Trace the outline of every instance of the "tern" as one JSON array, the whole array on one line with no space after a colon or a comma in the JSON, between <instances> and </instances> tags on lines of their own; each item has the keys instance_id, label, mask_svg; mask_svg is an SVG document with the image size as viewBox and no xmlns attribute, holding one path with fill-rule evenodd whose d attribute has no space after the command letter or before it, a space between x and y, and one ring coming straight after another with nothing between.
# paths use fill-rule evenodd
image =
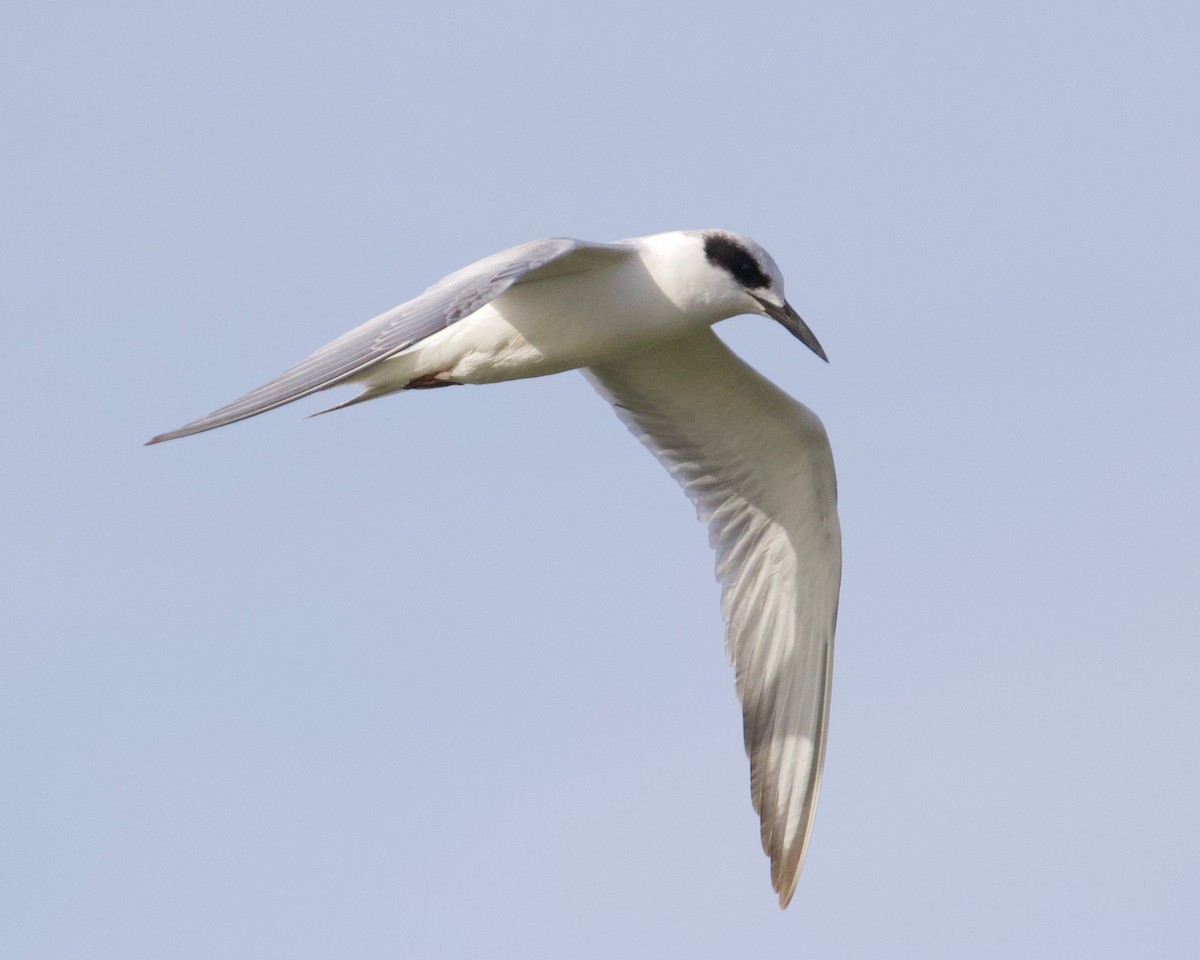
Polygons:
<instances>
[{"instance_id":1,"label":"tern","mask_svg":"<svg viewBox=\"0 0 1200 960\"><path fill-rule=\"evenodd\" d=\"M528 242L485 258L445 277L420 295L348 332L269 382L201 419L153 438L151 444L195 434L245 419L334 386L357 383L363 391L331 411L402 390L491 383L580 369L626 425L681 485L709 530L720 584L728 654L734 665L751 773L752 798L780 907L787 907L794 893L811 834L827 740L833 645L840 585L841 551L834 466L826 431L817 416L743 362L711 331L713 323L739 314L759 314L777 321L823 360L828 358L815 336L785 298L782 274L772 257L752 239L723 230L690 230L604 243L557 238Z\"/></svg>"}]
</instances>

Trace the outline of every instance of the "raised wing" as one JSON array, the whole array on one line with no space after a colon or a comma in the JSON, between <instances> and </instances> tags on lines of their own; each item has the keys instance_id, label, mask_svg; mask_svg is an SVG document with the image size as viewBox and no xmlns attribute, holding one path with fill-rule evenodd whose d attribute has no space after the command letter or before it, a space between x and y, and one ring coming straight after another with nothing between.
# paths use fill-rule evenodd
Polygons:
<instances>
[{"instance_id":1,"label":"raised wing","mask_svg":"<svg viewBox=\"0 0 1200 960\"><path fill-rule=\"evenodd\" d=\"M628 249L618 244L597 244L566 238L555 238L525 243L485 258L446 276L415 298L376 317L326 345L274 379L207 416L149 440L149 445L190 435L242 420L343 382L471 314L517 283L586 269L600 262L628 254Z\"/></svg>"},{"instance_id":2,"label":"raised wing","mask_svg":"<svg viewBox=\"0 0 1200 960\"><path fill-rule=\"evenodd\" d=\"M587 376L638 438L663 463L694 502L716 552L729 654L736 668L736 686L743 710L745 743L751 766L753 804L761 819L762 843L771 860L773 885L784 908L793 895L806 850L818 796L826 739L834 637L841 569L841 551L833 460L825 430L815 415L754 371L707 329L617 362L587 370Z\"/></svg>"}]
</instances>

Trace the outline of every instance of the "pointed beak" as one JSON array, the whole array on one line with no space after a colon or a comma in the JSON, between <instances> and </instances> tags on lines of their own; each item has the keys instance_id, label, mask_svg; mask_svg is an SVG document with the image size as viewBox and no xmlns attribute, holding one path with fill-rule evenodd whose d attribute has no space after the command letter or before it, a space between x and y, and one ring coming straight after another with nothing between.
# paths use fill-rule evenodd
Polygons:
<instances>
[{"instance_id":1,"label":"pointed beak","mask_svg":"<svg viewBox=\"0 0 1200 960\"><path fill-rule=\"evenodd\" d=\"M755 296L767 316L777 321L824 361L828 362L828 357L817 339L805 322L791 306L785 302L780 306Z\"/></svg>"}]
</instances>

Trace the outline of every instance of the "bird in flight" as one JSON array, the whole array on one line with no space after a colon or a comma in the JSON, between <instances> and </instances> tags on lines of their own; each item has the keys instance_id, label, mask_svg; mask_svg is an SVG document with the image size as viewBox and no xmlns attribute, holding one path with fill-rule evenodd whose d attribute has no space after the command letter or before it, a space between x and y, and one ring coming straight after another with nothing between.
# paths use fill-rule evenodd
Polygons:
<instances>
[{"instance_id":1,"label":"bird in flight","mask_svg":"<svg viewBox=\"0 0 1200 960\"><path fill-rule=\"evenodd\" d=\"M267 383L207 416L151 439L151 444L195 434L245 419L333 386L359 384L362 392L333 410L402 390L490 383L580 369L630 429L681 485L709 529L722 596L728 653L735 667L751 773L751 793L780 906L786 907L793 896L812 828L825 751L841 559L833 460L826 432L817 416L739 359L710 329L715 322L740 314L759 314L775 320L824 360L826 352L784 296L782 275L770 255L749 238L721 230L694 229L600 244L561 237L530 242L484 258L441 279L422 294L348 332Z\"/></svg>"}]
</instances>

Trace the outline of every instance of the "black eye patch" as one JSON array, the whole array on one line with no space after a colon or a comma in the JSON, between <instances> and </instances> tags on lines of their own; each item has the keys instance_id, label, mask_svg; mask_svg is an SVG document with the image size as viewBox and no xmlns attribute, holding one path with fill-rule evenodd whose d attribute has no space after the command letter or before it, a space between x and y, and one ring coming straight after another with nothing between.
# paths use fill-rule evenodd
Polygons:
<instances>
[{"instance_id":1,"label":"black eye patch","mask_svg":"<svg viewBox=\"0 0 1200 960\"><path fill-rule=\"evenodd\" d=\"M720 234L710 234L705 237L704 249L706 257L710 263L727 271L742 286L751 290L771 287L771 280L751 253L733 240Z\"/></svg>"}]
</instances>

